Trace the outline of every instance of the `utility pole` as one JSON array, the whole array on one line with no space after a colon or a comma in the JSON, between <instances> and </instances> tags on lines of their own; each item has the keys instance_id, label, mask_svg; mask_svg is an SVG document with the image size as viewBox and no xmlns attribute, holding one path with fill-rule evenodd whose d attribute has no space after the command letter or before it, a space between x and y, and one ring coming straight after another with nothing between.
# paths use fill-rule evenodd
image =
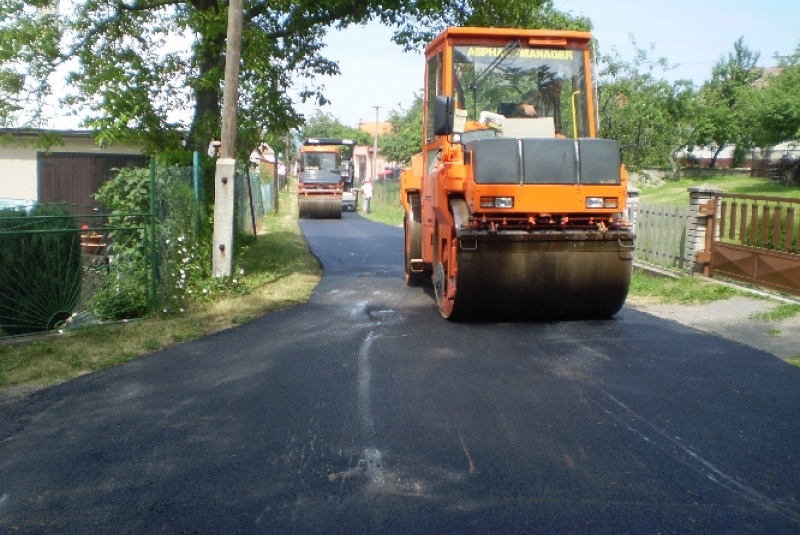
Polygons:
<instances>
[{"instance_id":1,"label":"utility pole","mask_svg":"<svg viewBox=\"0 0 800 535\"><path fill-rule=\"evenodd\" d=\"M216 164L215 177L215 201L212 267L213 277L223 277L232 275L234 213L235 153L237 126L239 76L243 17L243 0L230 0L228 14L227 40L221 140L221 154Z\"/></svg>"},{"instance_id":2,"label":"utility pole","mask_svg":"<svg viewBox=\"0 0 800 535\"><path fill-rule=\"evenodd\" d=\"M373 181L377 181L377 166L378 144L379 117L379 110L381 106L373 106L376 112L375 121L375 133L374 137L373 158Z\"/></svg>"}]
</instances>

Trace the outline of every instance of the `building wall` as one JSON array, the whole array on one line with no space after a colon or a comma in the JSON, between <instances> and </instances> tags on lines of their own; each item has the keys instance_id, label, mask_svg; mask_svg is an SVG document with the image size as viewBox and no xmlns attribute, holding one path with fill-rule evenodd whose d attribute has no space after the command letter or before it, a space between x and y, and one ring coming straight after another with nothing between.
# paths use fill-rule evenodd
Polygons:
<instances>
[{"instance_id":1,"label":"building wall","mask_svg":"<svg viewBox=\"0 0 800 535\"><path fill-rule=\"evenodd\" d=\"M373 146L356 146L353 153L355 164L355 175L356 181L360 183L367 178L374 180L373 160L372 156ZM381 173L389 163L381 156L379 148L376 164L377 168L377 173Z\"/></svg>"},{"instance_id":2,"label":"building wall","mask_svg":"<svg viewBox=\"0 0 800 535\"><path fill-rule=\"evenodd\" d=\"M39 152L44 152L41 148L37 148L35 143L37 135L25 133L16 134L12 132L4 131L11 134L12 140L0 146L0 206L4 206L20 204L28 204L39 201L38 196L39 189L37 156ZM107 147L98 146L87 132L78 132L72 131L61 133L64 144L51 146L47 151L55 153L120 154L141 154L141 147L116 145Z\"/></svg>"}]
</instances>

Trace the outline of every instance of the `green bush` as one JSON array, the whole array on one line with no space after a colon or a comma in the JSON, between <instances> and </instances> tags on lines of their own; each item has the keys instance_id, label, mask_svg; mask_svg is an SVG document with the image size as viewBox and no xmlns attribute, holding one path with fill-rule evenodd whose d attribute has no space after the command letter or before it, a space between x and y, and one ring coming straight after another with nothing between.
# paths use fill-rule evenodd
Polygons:
<instances>
[{"instance_id":1,"label":"green bush","mask_svg":"<svg viewBox=\"0 0 800 535\"><path fill-rule=\"evenodd\" d=\"M75 219L64 206L38 206L29 213L16 210L0 210L0 307L0 326L7 334L21 334L54 329L58 323L70 317L81 293L82 268L79 230Z\"/></svg>"},{"instance_id":2,"label":"green bush","mask_svg":"<svg viewBox=\"0 0 800 535\"><path fill-rule=\"evenodd\" d=\"M98 272L97 289L89 305L90 310L101 319L114 320L144 317L150 308L150 271L147 247L149 218L140 214L149 213L150 195L149 169L124 168L119 170L117 176L102 185L95 196L109 211L109 225L113 230L108 231L110 263Z\"/></svg>"}]
</instances>

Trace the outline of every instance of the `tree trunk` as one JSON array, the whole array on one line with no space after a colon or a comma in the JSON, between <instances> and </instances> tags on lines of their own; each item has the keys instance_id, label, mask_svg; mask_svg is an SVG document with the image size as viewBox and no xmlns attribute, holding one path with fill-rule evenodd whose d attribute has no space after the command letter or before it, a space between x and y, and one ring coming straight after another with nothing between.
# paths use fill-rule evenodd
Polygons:
<instances>
[{"instance_id":1,"label":"tree trunk","mask_svg":"<svg viewBox=\"0 0 800 535\"><path fill-rule=\"evenodd\" d=\"M724 149L724 145L721 145L715 152L710 163L709 168L714 169L716 166L716 161L719 155L722 151Z\"/></svg>"}]
</instances>

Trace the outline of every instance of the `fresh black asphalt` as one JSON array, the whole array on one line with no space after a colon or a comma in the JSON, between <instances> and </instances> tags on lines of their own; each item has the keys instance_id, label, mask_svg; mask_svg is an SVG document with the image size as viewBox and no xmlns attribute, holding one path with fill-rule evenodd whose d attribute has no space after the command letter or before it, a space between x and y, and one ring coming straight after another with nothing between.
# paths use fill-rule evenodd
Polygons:
<instances>
[{"instance_id":1,"label":"fresh black asphalt","mask_svg":"<svg viewBox=\"0 0 800 535\"><path fill-rule=\"evenodd\" d=\"M185 343L114 368L43 390L0 406L0 533L17 534L313 534L712 533L717 534L800 533L800 370L767 353L625 307L614 319L605 321L513 323L450 323L439 316L429 288L406 288L402 275L402 229L371 223L357 214L343 214L342 220L300 222L326 273L309 303L194 342Z\"/></svg>"}]
</instances>

